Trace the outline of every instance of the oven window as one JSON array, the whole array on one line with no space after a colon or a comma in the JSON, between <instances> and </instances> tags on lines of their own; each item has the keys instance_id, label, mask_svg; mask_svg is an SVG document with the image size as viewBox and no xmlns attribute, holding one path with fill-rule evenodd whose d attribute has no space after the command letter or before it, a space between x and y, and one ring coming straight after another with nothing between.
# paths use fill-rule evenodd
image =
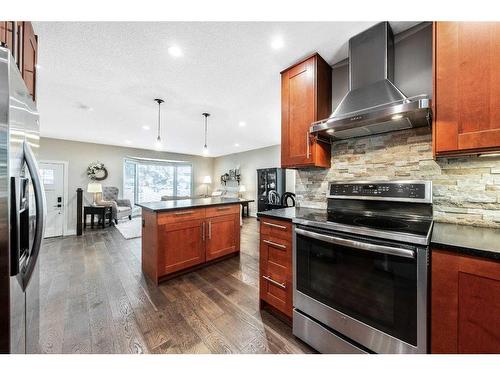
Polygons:
<instances>
[{"instance_id":1,"label":"oven window","mask_svg":"<svg viewBox=\"0 0 500 375\"><path fill-rule=\"evenodd\" d=\"M297 290L324 304L364 323L412 345L417 345L417 273L416 260L412 259L335 245L307 237L297 235L297 273L296 278Z\"/></svg>"}]
</instances>

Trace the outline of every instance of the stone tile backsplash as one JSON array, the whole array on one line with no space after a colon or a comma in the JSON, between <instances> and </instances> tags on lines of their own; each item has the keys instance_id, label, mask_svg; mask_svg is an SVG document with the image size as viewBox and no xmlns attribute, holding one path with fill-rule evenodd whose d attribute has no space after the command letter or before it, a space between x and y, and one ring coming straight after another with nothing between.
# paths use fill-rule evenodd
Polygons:
<instances>
[{"instance_id":1,"label":"stone tile backsplash","mask_svg":"<svg viewBox=\"0 0 500 375\"><path fill-rule=\"evenodd\" d=\"M335 142L332 146L332 166L329 170L323 169L299 169L296 175L296 193L299 206L325 208L328 182L333 181L364 180L398 180L424 179L433 181L434 216L436 221L457 223L500 228L500 156L486 157L471 156L456 158L441 158L435 161L432 156L431 134L428 128L419 128L399 132Z\"/></svg>"}]
</instances>

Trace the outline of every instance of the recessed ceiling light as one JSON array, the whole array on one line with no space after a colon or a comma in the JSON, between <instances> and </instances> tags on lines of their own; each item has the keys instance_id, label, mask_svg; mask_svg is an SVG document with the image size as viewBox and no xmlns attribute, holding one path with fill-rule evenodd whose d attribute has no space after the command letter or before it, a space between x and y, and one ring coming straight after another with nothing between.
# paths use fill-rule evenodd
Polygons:
<instances>
[{"instance_id":1,"label":"recessed ceiling light","mask_svg":"<svg viewBox=\"0 0 500 375\"><path fill-rule=\"evenodd\" d=\"M174 57L179 57L183 55L182 51L179 46L174 45L168 48L168 50L169 54Z\"/></svg>"},{"instance_id":2,"label":"recessed ceiling light","mask_svg":"<svg viewBox=\"0 0 500 375\"><path fill-rule=\"evenodd\" d=\"M125 143L128 144L132 144L132 141L130 140L125 140Z\"/></svg>"},{"instance_id":3,"label":"recessed ceiling light","mask_svg":"<svg viewBox=\"0 0 500 375\"><path fill-rule=\"evenodd\" d=\"M282 37L278 36L277 36L273 38L271 42L271 47L276 50L278 50L284 47L284 41Z\"/></svg>"},{"instance_id":4,"label":"recessed ceiling light","mask_svg":"<svg viewBox=\"0 0 500 375\"><path fill-rule=\"evenodd\" d=\"M239 124L240 127L245 127L246 126L246 122L242 121L240 121Z\"/></svg>"},{"instance_id":5,"label":"recessed ceiling light","mask_svg":"<svg viewBox=\"0 0 500 375\"><path fill-rule=\"evenodd\" d=\"M234 145L235 147L239 147L240 146L239 143L235 143Z\"/></svg>"},{"instance_id":6,"label":"recessed ceiling light","mask_svg":"<svg viewBox=\"0 0 500 375\"><path fill-rule=\"evenodd\" d=\"M142 128L144 130L150 130L151 129L150 126L146 125L143 125Z\"/></svg>"}]
</instances>

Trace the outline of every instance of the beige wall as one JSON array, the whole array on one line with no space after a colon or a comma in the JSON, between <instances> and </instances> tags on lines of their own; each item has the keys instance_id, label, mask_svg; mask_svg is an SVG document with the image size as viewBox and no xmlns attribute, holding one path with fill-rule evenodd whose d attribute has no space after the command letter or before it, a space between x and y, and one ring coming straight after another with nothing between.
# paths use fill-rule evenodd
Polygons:
<instances>
[{"instance_id":1,"label":"beige wall","mask_svg":"<svg viewBox=\"0 0 500 375\"><path fill-rule=\"evenodd\" d=\"M263 168L272 168L281 166L281 145L272 146L218 157L214 159L214 175L212 189L226 189L226 186L220 184L220 176L231 169L240 168L242 178L241 183L248 190L242 195L246 198L256 200L257 182L256 170ZM295 192L295 171L289 170L287 173L287 186L286 191ZM229 182L227 185L227 190L237 191L237 182ZM255 217L256 211L256 205L253 201L250 205L250 214Z\"/></svg>"},{"instance_id":2,"label":"beige wall","mask_svg":"<svg viewBox=\"0 0 500 375\"><path fill-rule=\"evenodd\" d=\"M69 233L73 233L76 228L76 190L79 186L85 191L89 180L86 174L87 167L91 162L99 161L104 163L109 173L108 178L101 183L106 186L117 186L122 192L123 186L123 161L126 156L186 161L193 163L194 183L194 195L202 194L206 191L201 183L204 175L213 175L213 168L214 162L213 158L206 158L198 156L154 151L125 147L121 147L88 143L63 140L41 137L39 160L55 160L68 162L68 204L67 221ZM93 201L91 195L85 192L84 196L87 202Z\"/></svg>"}]
</instances>

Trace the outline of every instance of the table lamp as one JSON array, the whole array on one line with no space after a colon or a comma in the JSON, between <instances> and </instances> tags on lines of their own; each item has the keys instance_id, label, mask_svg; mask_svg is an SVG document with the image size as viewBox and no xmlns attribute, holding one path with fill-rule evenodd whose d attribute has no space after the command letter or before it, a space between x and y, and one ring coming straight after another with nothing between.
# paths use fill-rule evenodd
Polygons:
<instances>
[{"instance_id":1,"label":"table lamp","mask_svg":"<svg viewBox=\"0 0 500 375\"><path fill-rule=\"evenodd\" d=\"M93 205L96 206L97 206L97 195L98 193L102 193L102 185L99 183L91 182L93 183L89 183L87 187L87 192L92 193L93 193Z\"/></svg>"},{"instance_id":2,"label":"table lamp","mask_svg":"<svg viewBox=\"0 0 500 375\"><path fill-rule=\"evenodd\" d=\"M208 194L209 185L212 183L211 176L208 175L203 178L203 184L206 184L206 197L210 196Z\"/></svg>"},{"instance_id":3,"label":"table lamp","mask_svg":"<svg viewBox=\"0 0 500 375\"><path fill-rule=\"evenodd\" d=\"M243 194L240 194L246 192L246 189L244 185L240 185L239 190L239 195L241 198Z\"/></svg>"}]
</instances>

